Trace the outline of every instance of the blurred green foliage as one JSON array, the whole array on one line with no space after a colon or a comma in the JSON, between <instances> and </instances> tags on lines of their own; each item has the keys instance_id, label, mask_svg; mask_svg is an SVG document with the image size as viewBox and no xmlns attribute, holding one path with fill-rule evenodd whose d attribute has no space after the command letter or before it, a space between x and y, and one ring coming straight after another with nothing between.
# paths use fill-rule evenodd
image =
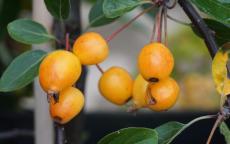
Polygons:
<instances>
[{"instance_id":1,"label":"blurred green foliage","mask_svg":"<svg viewBox=\"0 0 230 144\"><path fill-rule=\"evenodd\" d=\"M174 56L175 60L175 68L173 74L177 79L179 79L188 73L194 73L192 72L207 74L205 73L210 73L211 65L211 58L205 45L205 44L201 38L194 34L190 27L181 26L180 30L171 36L169 38L169 47L171 50Z\"/></svg>"},{"instance_id":2,"label":"blurred green foliage","mask_svg":"<svg viewBox=\"0 0 230 144\"><path fill-rule=\"evenodd\" d=\"M171 76L176 79L180 85L180 96L177 103L177 110L189 110L202 111L200 110L206 111L215 110L218 108L220 97L216 92L213 80L211 74L211 63L212 61L207 48L203 40L195 34L189 26L179 26L178 31L169 36L169 47L172 52L174 56L175 61L175 65L174 70ZM202 97L202 101L200 100Z\"/></svg>"}]
</instances>

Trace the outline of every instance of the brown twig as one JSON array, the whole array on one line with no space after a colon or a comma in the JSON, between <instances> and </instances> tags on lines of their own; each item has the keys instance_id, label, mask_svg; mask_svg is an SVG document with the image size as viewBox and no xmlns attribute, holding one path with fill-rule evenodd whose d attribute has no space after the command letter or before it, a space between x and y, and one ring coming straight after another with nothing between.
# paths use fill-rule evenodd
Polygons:
<instances>
[{"instance_id":1,"label":"brown twig","mask_svg":"<svg viewBox=\"0 0 230 144\"><path fill-rule=\"evenodd\" d=\"M219 114L218 117L215 122L209 136L207 140L206 144L210 144L212 138L216 129L218 126L222 121L224 117L222 114Z\"/></svg>"}]
</instances>

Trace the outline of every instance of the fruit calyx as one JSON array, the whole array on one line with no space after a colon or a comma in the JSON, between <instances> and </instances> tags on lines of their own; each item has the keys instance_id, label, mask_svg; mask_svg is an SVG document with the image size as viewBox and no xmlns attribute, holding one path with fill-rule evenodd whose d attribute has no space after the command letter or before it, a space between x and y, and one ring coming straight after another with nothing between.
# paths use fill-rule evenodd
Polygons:
<instances>
[{"instance_id":1,"label":"fruit calyx","mask_svg":"<svg viewBox=\"0 0 230 144\"><path fill-rule=\"evenodd\" d=\"M58 116L56 116L52 119L57 123L61 123L62 122L62 118Z\"/></svg>"},{"instance_id":2,"label":"fruit calyx","mask_svg":"<svg viewBox=\"0 0 230 144\"><path fill-rule=\"evenodd\" d=\"M47 100L50 104L51 100L51 98L53 98L55 103L58 103L59 101L59 93L51 90L50 89L47 93Z\"/></svg>"},{"instance_id":3,"label":"fruit calyx","mask_svg":"<svg viewBox=\"0 0 230 144\"><path fill-rule=\"evenodd\" d=\"M152 77L154 78L149 78L149 80L147 80L151 83L155 83L160 81L158 80L160 79L156 78Z\"/></svg>"}]
</instances>

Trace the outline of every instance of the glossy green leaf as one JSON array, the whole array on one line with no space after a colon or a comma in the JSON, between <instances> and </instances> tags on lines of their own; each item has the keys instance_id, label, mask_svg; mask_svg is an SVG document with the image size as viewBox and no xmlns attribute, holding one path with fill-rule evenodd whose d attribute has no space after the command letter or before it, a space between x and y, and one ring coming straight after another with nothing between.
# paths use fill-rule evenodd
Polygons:
<instances>
[{"instance_id":1,"label":"glossy green leaf","mask_svg":"<svg viewBox=\"0 0 230 144\"><path fill-rule=\"evenodd\" d=\"M19 19L14 21L10 23L9 23L7 27L9 35L15 40L22 43L27 44L38 44L46 42L50 40L51 39L55 39L55 37L51 35L49 35L46 29L40 24L34 21L27 19Z\"/></svg>"},{"instance_id":2,"label":"glossy green leaf","mask_svg":"<svg viewBox=\"0 0 230 144\"><path fill-rule=\"evenodd\" d=\"M104 0L103 7L103 11L106 17L109 18L115 18L121 16L137 7L138 6L148 3L152 2L151 1L145 0Z\"/></svg>"},{"instance_id":3,"label":"glossy green leaf","mask_svg":"<svg viewBox=\"0 0 230 144\"><path fill-rule=\"evenodd\" d=\"M158 139L156 131L152 129L144 128L140 128L130 127L132 128L127 128L119 130L108 135L101 139L98 143L99 144L158 144Z\"/></svg>"},{"instance_id":4,"label":"glossy green leaf","mask_svg":"<svg viewBox=\"0 0 230 144\"><path fill-rule=\"evenodd\" d=\"M69 15L70 9L70 1L68 0L44 0L46 7L51 14L56 18L61 20L63 19L67 19Z\"/></svg>"},{"instance_id":5,"label":"glossy green leaf","mask_svg":"<svg viewBox=\"0 0 230 144\"><path fill-rule=\"evenodd\" d=\"M220 21L221 21L227 24L230 24L230 5L229 1L223 0L192 0L192 1L198 8L198 9L207 14L215 18Z\"/></svg>"},{"instance_id":6,"label":"glossy green leaf","mask_svg":"<svg viewBox=\"0 0 230 144\"><path fill-rule=\"evenodd\" d=\"M24 87L33 81L34 79L38 74L39 65L46 54L46 52L39 50L32 50L24 53L15 58L5 71L1 77L0 82L0 91L3 92L7 92L16 90Z\"/></svg>"},{"instance_id":7,"label":"glossy green leaf","mask_svg":"<svg viewBox=\"0 0 230 144\"><path fill-rule=\"evenodd\" d=\"M155 129L157 133L159 138L158 137L159 144L169 144L181 133L187 128L194 124L195 123L202 120L213 118L216 116L214 115L205 115L207 116L202 116L194 119L188 123L187 124L183 124L178 122L169 122L164 124L160 126Z\"/></svg>"},{"instance_id":8,"label":"glossy green leaf","mask_svg":"<svg viewBox=\"0 0 230 144\"><path fill-rule=\"evenodd\" d=\"M222 122L219 128L220 128L220 132L225 138L226 144L230 144L230 131L226 123L224 122Z\"/></svg>"},{"instance_id":9,"label":"glossy green leaf","mask_svg":"<svg viewBox=\"0 0 230 144\"><path fill-rule=\"evenodd\" d=\"M102 8L104 0L97 0L97 1L91 9L89 14L89 18L90 26L94 27L99 26L105 25L110 23L116 20L119 17L115 18L106 18Z\"/></svg>"},{"instance_id":10,"label":"glossy green leaf","mask_svg":"<svg viewBox=\"0 0 230 144\"><path fill-rule=\"evenodd\" d=\"M209 19L204 19L205 22L212 31L214 32L216 41L219 46L223 46L222 45L228 42L230 42L230 26L226 25L215 20ZM194 26L192 26L193 31L199 36L201 37L201 36Z\"/></svg>"},{"instance_id":11,"label":"glossy green leaf","mask_svg":"<svg viewBox=\"0 0 230 144\"><path fill-rule=\"evenodd\" d=\"M172 140L175 134L176 134L183 128L184 124L177 122L169 122L167 123L166 123L160 126L155 129L158 134L158 144L166 144Z\"/></svg>"}]
</instances>

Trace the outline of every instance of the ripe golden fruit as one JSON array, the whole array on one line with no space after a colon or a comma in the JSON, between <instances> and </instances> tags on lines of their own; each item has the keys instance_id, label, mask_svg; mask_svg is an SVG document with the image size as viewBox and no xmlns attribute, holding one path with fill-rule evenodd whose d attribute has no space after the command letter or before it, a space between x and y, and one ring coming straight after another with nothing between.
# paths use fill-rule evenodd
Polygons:
<instances>
[{"instance_id":1,"label":"ripe golden fruit","mask_svg":"<svg viewBox=\"0 0 230 144\"><path fill-rule=\"evenodd\" d=\"M92 65L100 63L106 59L109 53L109 49L107 43L103 37L99 34L94 32L87 32L79 37L75 42L73 47L73 51L75 55L77 55L83 65Z\"/></svg>"},{"instance_id":2,"label":"ripe golden fruit","mask_svg":"<svg viewBox=\"0 0 230 144\"><path fill-rule=\"evenodd\" d=\"M55 121L61 124L64 124L68 122L78 114L79 114L82 109L84 105L84 97L81 91L73 87L69 87L60 92L59 99L60 100L56 103L53 97L51 97L50 108L50 114L51 116L54 120Z\"/></svg>"},{"instance_id":3,"label":"ripe golden fruit","mask_svg":"<svg viewBox=\"0 0 230 144\"><path fill-rule=\"evenodd\" d=\"M148 82L139 74L135 80L133 86L132 96L134 105L136 109L137 108L138 110L138 108L145 107L147 104L145 98L146 100L146 91L148 84Z\"/></svg>"},{"instance_id":4,"label":"ripe golden fruit","mask_svg":"<svg viewBox=\"0 0 230 144\"><path fill-rule=\"evenodd\" d=\"M142 49L139 55L138 60L138 67L141 74L147 81L151 81L151 79L159 79L157 80L163 79L169 76L174 66L174 60L173 56L168 48L166 48L163 44L159 43L152 43L145 46Z\"/></svg>"},{"instance_id":5,"label":"ripe golden fruit","mask_svg":"<svg viewBox=\"0 0 230 144\"><path fill-rule=\"evenodd\" d=\"M81 65L79 60L75 55L70 52L63 50L58 50L50 53L42 62L40 66L39 73L39 78L40 84L44 91L48 93L57 93L62 90L73 85L78 79L81 73Z\"/></svg>"},{"instance_id":6,"label":"ripe golden fruit","mask_svg":"<svg viewBox=\"0 0 230 144\"><path fill-rule=\"evenodd\" d=\"M109 101L115 104L120 105L121 105L127 102L127 100L131 97L132 91L133 80L132 79L128 72L124 69L120 67L111 67L111 68L104 72L99 81L99 89L102 95Z\"/></svg>"},{"instance_id":7,"label":"ripe golden fruit","mask_svg":"<svg viewBox=\"0 0 230 144\"><path fill-rule=\"evenodd\" d=\"M149 88L150 88L151 97L155 100L155 104L147 106L152 110L157 111L163 111L167 110L173 106L176 102L178 97L179 91L179 87L177 83L174 79L171 78L167 78L153 84L150 84ZM146 103L149 103L147 99Z\"/></svg>"}]
</instances>

